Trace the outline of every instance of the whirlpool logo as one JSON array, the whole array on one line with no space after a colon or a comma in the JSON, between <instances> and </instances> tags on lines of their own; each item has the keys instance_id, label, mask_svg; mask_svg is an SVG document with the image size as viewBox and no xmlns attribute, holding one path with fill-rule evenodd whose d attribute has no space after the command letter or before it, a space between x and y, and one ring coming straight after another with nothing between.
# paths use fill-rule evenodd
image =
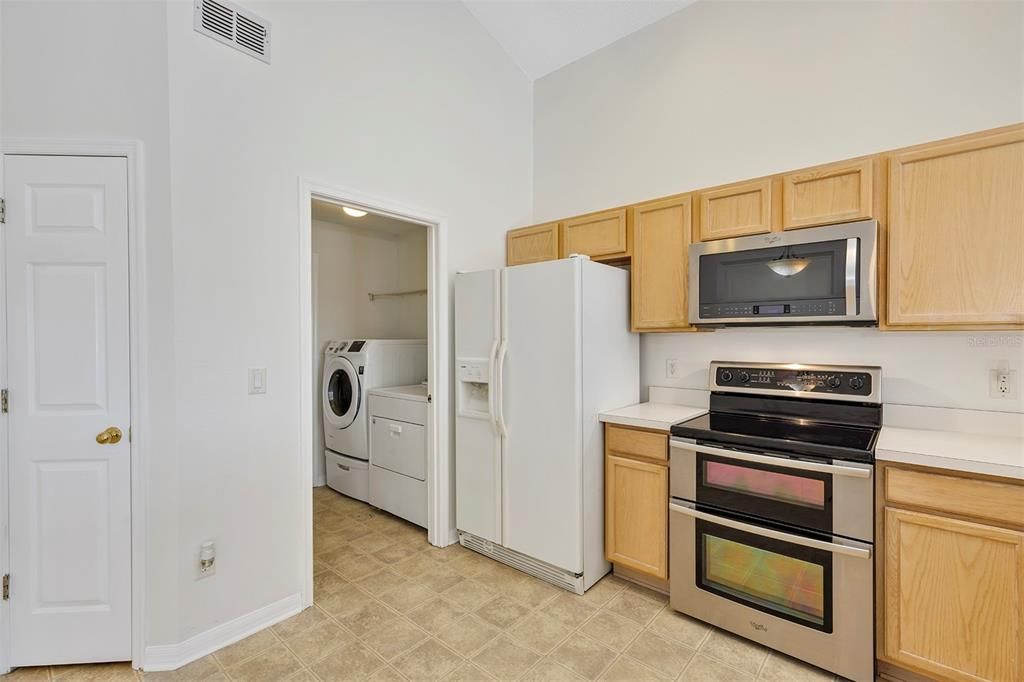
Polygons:
<instances>
[{"instance_id":1,"label":"whirlpool logo","mask_svg":"<svg viewBox=\"0 0 1024 682\"><path fill-rule=\"evenodd\" d=\"M767 632L768 627L764 624L756 622L752 620L748 622L755 631Z\"/></svg>"}]
</instances>

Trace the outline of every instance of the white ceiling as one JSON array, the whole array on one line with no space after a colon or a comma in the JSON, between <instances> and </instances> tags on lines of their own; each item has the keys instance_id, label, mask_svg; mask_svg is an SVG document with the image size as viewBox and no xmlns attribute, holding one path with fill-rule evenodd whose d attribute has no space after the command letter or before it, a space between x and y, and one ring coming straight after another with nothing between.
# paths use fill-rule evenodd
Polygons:
<instances>
[{"instance_id":1,"label":"white ceiling","mask_svg":"<svg viewBox=\"0 0 1024 682\"><path fill-rule=\"evenodd\" d=\"M422 225L408 222L371 212L360 218L353 218L344 213L341 205L317 199L313 199L312 204L312 219L341 225L351 228L382 232L392 235L403 236L426 228Z\"/></svg>"},{"instance_id":2,"label":"white ceiling","mask_svg":"<svg viewBox=\"0 0 1024 682\"><path fill-rule=\"evenodd\" d=\"M468 9L505 50L530 79L536 79L583 57L679 10L695 0L463 0Z\"/></svg>"}]
</instances>

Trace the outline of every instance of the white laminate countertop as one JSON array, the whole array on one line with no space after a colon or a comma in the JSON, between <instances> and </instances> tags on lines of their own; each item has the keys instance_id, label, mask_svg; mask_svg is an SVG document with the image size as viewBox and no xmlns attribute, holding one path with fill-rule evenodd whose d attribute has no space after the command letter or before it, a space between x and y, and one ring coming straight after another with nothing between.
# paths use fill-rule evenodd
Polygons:
<instances>
[{"instance_id":1,"label":"white laminate countertop","mask_svg":"<svg viewBox=\"0 0 1024 682\"><path fill-rule=\"evenodd\" d=\"M877 461L899 462L969 473L984 474L1024 480L1024 415L1016 413L1003 413L896 405L886 405L883 425L876 444L875 455Z\"/></svg>"},{"instance_id":2,"label":"white laminate countertop","mask_svg":"<svg viewBox=\"0 0 1024 682\"><path fill-rule=\"evenodd\" d=\"M598 418L603 422L635 427L658 430L668 432L673 424L698 416L706 412L707 408L657 402L645 402L601 413Z\"/></svg>"}]
</instances>

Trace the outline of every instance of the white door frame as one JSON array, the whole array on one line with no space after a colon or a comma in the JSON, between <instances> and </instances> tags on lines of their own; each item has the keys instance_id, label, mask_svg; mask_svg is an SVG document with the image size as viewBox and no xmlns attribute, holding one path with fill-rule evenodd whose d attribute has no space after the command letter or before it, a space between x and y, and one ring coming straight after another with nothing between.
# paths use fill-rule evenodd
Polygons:
<instances>
[{"instance_id":1,"label":"white door frame","mask_svg":"<svg viewBox=\"0 0 1024 682\"><path fill-rule=\"evenodd\" d=\"M313 543L312 538L313 430L320 421L313 408L313 371L315 367L312 346L312 199L317 198L366 210L409 222L421 224L428 228L428 361L429 391L432 397L427 418L434 428L429 429L427 482L428 496L428 541L437 546L446 546L455 541L450 510L452 469L449 446L449 368L450 364L449 323L450 282L447 266L447 219L440 214L406 206L392 200L370 196L356 190L338 187L299 177L299 216L300 368L300 418L299 449L302 516L304 520L305 548L303 555L303 606L313 604Z\"/></svg>"},{"instance_id":2,"label":"white door frame","mask_svg":"<svg viewBox=\"0 0 1024 682\"><path fill-rule=\"evenodd\" d=\"M100 156L126 158L128 168L129 304L131 418L129 428L131 463L131 540L132 667L141 668L144 659L145 533L145 454L148 444L148 376L146 300L146 276L144 150L141 142L135 140L97 139L5 138L0 141L0 155ZM0 419L0 528L3 532L0 544L0 574L7 574L10 568L9 541L9 484L8 419L4 414ZM4 258L0 258L0 386L7 386L7 342L5 277L3 271ZM0 601L0 674L9 670L11 638L9 602ZM3 164L0 164L0 188L4 188L2 173Z\"/></svg>"}]
</instances>

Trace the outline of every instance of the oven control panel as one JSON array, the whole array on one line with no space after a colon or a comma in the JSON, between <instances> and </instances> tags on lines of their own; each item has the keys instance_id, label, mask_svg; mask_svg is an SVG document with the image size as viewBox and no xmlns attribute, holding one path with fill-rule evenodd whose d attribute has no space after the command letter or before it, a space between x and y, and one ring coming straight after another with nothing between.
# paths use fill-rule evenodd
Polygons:
<instances>
[{"instance_id":1,"label":"oven control panel","mask_svg":"<svg viewBox=\"0 0 1024 682\"><path fill-rule=\"evenodd\" d=\"M876 395L879 372L877 368L834 367L801 365L771 365L712 363L711 391L722 390L755 393L792 394L839 398L868 398Z\"/></svg>"}]
</instances>

